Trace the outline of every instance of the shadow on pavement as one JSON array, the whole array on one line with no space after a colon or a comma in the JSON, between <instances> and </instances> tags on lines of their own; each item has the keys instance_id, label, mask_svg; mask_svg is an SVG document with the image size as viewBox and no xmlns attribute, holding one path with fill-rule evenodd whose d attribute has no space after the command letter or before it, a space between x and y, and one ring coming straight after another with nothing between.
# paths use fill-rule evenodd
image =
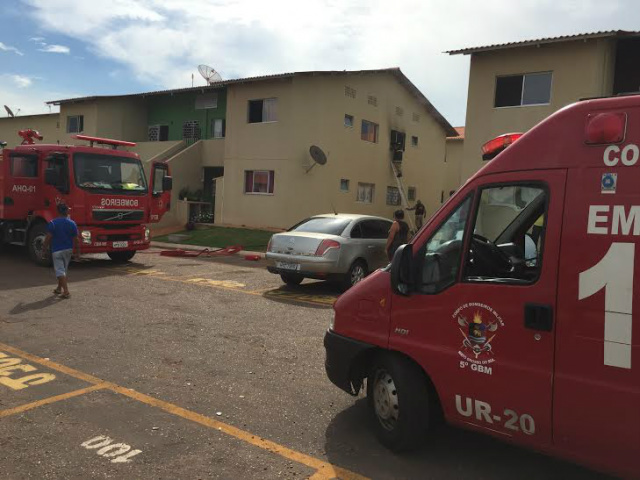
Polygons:
<instances>
[{"instance_id":1,"label":"shadow on pavement","mask_svg":"<svg viewBox=\"0 0 640 480\"><path fill-rule=\"evenodd\" d=\"M373 432L365 398L358 398L352 406L338 413L331 421L326 431L325 448L328 460L332 463L374 479L476 479L484 478L499 479L559 479L576 478L585 479L610 478L603 475L563 461L505 443L488 436L443 425L435 427L431 432L425 445L414 452L395 454L379 444Z\"/></svg>"},{"instance_id":2,"label":"shadow on pavement","mask_svg":"<svg viewBox=\"0 0 640 480\"><path fill-rule=\"evenodd\" d=\"M23 313L30 311L34 311L43 309L55 304L64 299L52 295L44 299L36 301L29 303L20 302L9 311L9 315L15 315Z\"/></svg>"},{"instance_id":3,"label":"shadow on pavement","mask_svg":"<svg viewBox=\"0 0 640 480\"><path fill-rule=\"evenodd\" d=\"M331 308L333 304L341 292L338 286L330 282L322 281L314 281L295 286L283 285L278 288L271 289L263 293L263 297L276 302L285 303L297 302L310 308Z\"/></svg>"},{"instance_id":4,"label":"shadow on pavement","mask_svg":"<svg viewBox=\"0 0 640 480\"><path fill-rule=\"evenodd\" d=\"M6 291L39 286L50 285L52 290L56 285L56 279L52 268L39 266L32 262L24 248L9 246L3 246L0 250L0 291ZM69 271L69 279L71 284L109 276L126 274L126 268L132 268L142 270L154 267L134 261L122 264L113 263L106 255L91 255L72 262ZM39 308L45 308L46 304Z\"/></svg>"}]
</instances>

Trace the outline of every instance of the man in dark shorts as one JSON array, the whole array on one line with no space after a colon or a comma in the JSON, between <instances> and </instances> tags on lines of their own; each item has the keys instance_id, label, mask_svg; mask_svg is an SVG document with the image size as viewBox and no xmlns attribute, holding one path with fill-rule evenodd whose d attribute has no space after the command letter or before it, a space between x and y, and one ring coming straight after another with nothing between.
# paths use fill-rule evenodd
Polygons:
<instances>
[{"instance_id":1,"label":"man in dark shorts","mask_svg":"<svg viewBox=\"0 0 640 480\"><path fill-rule=\"evenodd\" d=\"M418 230L422 227L424 219L426 215L426 209L424 205L421 200L417 200L416 205L412 207L407 208L407 210L415 210L415 220L416 230Z\"/></svg>"},{"instance_id":2,"label":"man in dark shorts","mask_svg":"<svg viewBox=\"0 0 640 480\"><path fill-rule=\"evenodd\" d=\"M69 298L70 294L68 289L67 274L69 264L73 255L74 249L77 251L78 243L78 231L76 223L69 218L69 207L65 204L60 203L57 207L59 216L51 221L47 226L48 233L44 241L44 247L47 252L50 245L53 265L58 282L57 288L54 290L54 294L60 295L64 298Z\"/></svg>"}]
</instances>

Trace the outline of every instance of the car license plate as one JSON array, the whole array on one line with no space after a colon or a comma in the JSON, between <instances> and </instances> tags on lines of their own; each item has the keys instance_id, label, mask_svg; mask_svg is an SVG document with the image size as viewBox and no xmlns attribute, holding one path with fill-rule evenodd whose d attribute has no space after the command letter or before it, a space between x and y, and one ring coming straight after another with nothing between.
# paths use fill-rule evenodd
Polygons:
<instances>
[{"instance_id":1,"label":"car license plate","mask_svg":"<svg viewBox=\"0 0 640 480\"><path fill-rule=\"evenodd\" d=\"M284 262L276 262L277 269L278 268L288 270L292 270L296 271L300 270L300 266L301 265L292 263Z\"/></svg>"},{"instance_id":2,"label":"car license plate","mask_svg":"<svg viewBox=\"0 0 640 480\"><path fill-rule=\"evenodd\" d=\"M124 248L128 247L128 241L114 241L113 244L113 248Z\"/></svg>"}]
</instances>

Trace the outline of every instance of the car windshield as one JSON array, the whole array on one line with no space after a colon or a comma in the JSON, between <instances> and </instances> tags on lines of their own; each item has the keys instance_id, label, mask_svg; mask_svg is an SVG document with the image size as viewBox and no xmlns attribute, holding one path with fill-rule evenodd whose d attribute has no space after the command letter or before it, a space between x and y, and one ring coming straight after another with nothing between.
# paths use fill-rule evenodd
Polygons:
<instances>
[{"instance_id":1,"label":"car windshield","mask_svg":"<svg viewBox=\"0 0 640 480\"><path fill-rule=\"evenodd\" d=\"M85 153L75 153L74 158L74 171L76 183L80 188L106 190L115 190L125 192L143 192L147 190L144 172L139 159L108 155Z\"/></svg>"},{"instance_id":2,"label":"car windshield","mask_svg":"<svg viewBox=\"0 0 640 480\"><path fill-rule=\"evenodd\" d=\"M318 217L307 219L291 228L289 231L299 232L320 233L340 236L351 220L342 218Z\"/></svg>"}]
</instances>

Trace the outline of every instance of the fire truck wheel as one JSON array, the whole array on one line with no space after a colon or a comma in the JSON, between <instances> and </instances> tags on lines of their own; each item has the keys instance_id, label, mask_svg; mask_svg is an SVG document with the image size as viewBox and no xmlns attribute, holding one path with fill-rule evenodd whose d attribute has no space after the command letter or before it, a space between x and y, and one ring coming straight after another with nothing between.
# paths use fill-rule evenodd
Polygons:
<instances>
[{"instance_id":1,"label":"fire truck wheel","mask_svg":"<svg viewBox=\"0 0 640 480\"><path fill-rule=\"evenodd\" d=\"M132 259L134 256L136 252L134 251L117 251L115 252L109 252L107 253L111 260L118 263L123 263L128 261Z\"/></svg>"},{"instance_id":2,"label":"fire truck wheel","mask_svg":"<svg viewBox=\"0 0 640 480\"><path fill-rule=\"evenodd\" d=\"M381 443L394 452L411 450L419 447L425 439L429 417L428 389L425 376L417 365L406 358L396 355L385 354L376 358L370 371L367 382L367 397L373 425L377 436Z\"/></svg>"},{"instance_id":3,"label":"fire truck wheel","mask_svg":"<svg viewBox=\"0 0 640 480\"><path fill-rule=\"evenodd\" d=\"M39 265L44 266L50 266L52 262L50 253L44 249L44 241L47 234L47 227L45 223L38 223L31 228L29 232L28 243L28 250L30 258Z\"/></svg>"}]
</instances>

